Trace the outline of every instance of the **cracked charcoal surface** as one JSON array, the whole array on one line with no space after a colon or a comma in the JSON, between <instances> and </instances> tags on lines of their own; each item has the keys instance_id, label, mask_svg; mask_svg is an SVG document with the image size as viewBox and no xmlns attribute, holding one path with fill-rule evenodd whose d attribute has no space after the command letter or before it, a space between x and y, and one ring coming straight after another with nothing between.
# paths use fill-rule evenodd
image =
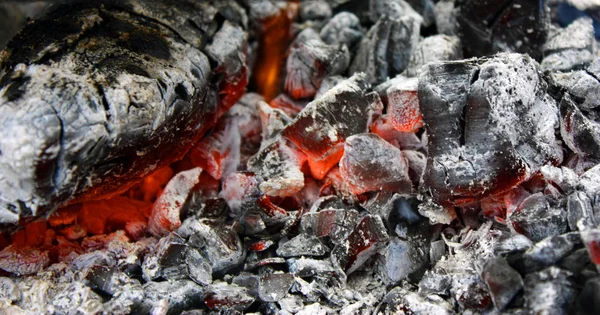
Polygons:
<instances>
[{"instance_id":1,"label":"cracked charcoal surface","mask_svg":"<svg viewBox=\"0 0 600 315\"><path fill-rule=\"evenodd\" d=\"M107 0L103 7L81 2L72 6L59 6L48 15L27 26L4 50L2 65L6 73L2 82L0 114L4 136L0 142L0 204L0 221L5 227L45 215L67 201L80 200L122 190L154 169L178 159L213 124L219 108L209 58L218 64L230 59L226 48L215 44L206 47L207 55L201 51L213 34L227 31L231 41L243 42L246 38L240 26L229 23L218 25L212 19L219 11L206 3L184 2L173 10L164 10L166 3L159 1L128 1L118 4ZM169 15L190 16L202 29L196 29ZM206 16L192 17L193 12L203 12ZM59 15L59 25L52 24ZM245 67L243 60L236 67Z\"/></svg>"}]
</instances>

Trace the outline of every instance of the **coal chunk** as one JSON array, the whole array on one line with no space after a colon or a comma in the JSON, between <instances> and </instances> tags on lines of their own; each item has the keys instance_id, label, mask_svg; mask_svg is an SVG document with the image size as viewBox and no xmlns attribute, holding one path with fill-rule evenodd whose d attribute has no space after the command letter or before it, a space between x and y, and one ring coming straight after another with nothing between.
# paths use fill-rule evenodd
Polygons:
<instances>
[{"instance_id":1,"label":"coal chunk","mask_svg":"<svg viewBox=\"0 0 600 315\"><path fill-rule=\"evenodd\" d=\"M544 45L544 52L545 56L541 63L542 68L547 71L567 71L580 69L586 67L594 60L594 56L596 51L593 22L591 18L579 18L564 28L555 30L550 28L548 39Z\"/></svg>"},{"instance_id":2,"label":"coal chunk","mask_svg":"<svg viewBox=\"0 0 600 315\"><path fill-rule=\"evenodd\" d=\"M525 303L529 312L538 313L569 314L572 309L576 291L575 290L574 284L570 278L571 274L569 272L556 267L550 267L541 271L526 275L524 281L524 289Z\"/></svg>"},{"instance_id":3,"label":"coal chunk","mask_svg":"<svg viewBox=\"0 0 600 315\"><path fill-rule=\"evenodd\" d=\"M596 277L596 278L589 279L586 281L577 301L577 309L580 314L597 314L600 310L600 278Z\"/></svg>"},{"instance_id":4,"label":"coal chunk","mask_svg":"<svg viewBox=\"0 0 600 315\"><path fill-rule=\"evenodd\" d=\"M591 201L589 197L584 193L580 192L576 192L568 196L567 201L567 218L569 227L572 231L583 230L596 227L597 226Z\"/></svg>"},{"instance_id":5,"label":"coal chunk","mask_svg":"<svg viewBox=\"0 0 600 315\"><path fill-rule=\"evenodd\" d=\"M512 54L500 54L492 58L451 62L432 63L425 67L419 78L419 102L429 139L429 155L424 177L424 181L436 201L441 204L468 203L495 192L504 191L525 180L546 163L554 161L562 161L562 149L555 137L555 130L558 126L558 109L554 100L547 92L547 86L536 62L526 55Z\"/></svg>"},{"instance_id":6,"label":"coal chunk","mask_svg":"<svg viewBox=\"0 0 600 315\"><path fill-rule=\"evenodd\" d=\"M304 256L320 256L324 255L329 252L329 248L324 244L320 241L318 237L311 235L301 234L291 239L284 243L280 244L276 251L278 255L287 258L291 257Z\"/></svg>"},{"instance_id":7,"label":"coal chunk","mask_svg":"<svg viewBox=\"0 0 600 315\"><path fill-rule=\"evenodd\" d=\"M508 217L509 222L516 231L526 236L535 242L540 241L546 237L558 235L567 231L567 220L563 209L551 207L543 193L537 193L526 198L519 206L517 210Z\"/></svg>"},{"instance_id":8,"label":"coal chunk","mask_svg":"<svg viewBox=\"0 0 600 315\"><path fill-rule=\"evenodd\" d=\"M328 23L324 25L320 32L321 39L326 43L330 45L346 45L351 51L364 36L362 31L359 18L350 12L340 12L331 18Z\"/></svg>"},{"instance_id":9,"label":"coal chunk","mask_svg":"<svg viewBox=\"0 0 600 315\"><path fill-rule=\"evenodd\" d=\"M205 304L209 309L220 310L233 310L242 311L248 308L256 299L250 295L248 289L234 284L228 284L224 282L219 282L208 287L204 296L203 300Z\"/></svg>"},{"instance_id":10,"label":"coal chunk","mask_svg":"<svg viewBox=\"0 0 600 315\"><path fill-rule=\"evenodd\" d=\"M436 35L427 37L420 41L413 51L407 68L405 74L410 77L417 76L421 67L429 62L438 61L446 61L462 59L463 53L460 39L456 36L440 35Z\"/></svg>"},{"instance_id":11,"label":"coal chunk","mask_svg":"<svg viewBox=\"0 0 600 315\"><path fill-rule=\"evenodd\" d=\"M567 233L565 234L548 237L537 243L531 248L524 252L522 256L521 256L513 262L513 265L520 271L528 273L528 272L537 271L556 264L576 249L582 245L579 233Z\"/></svg>"},{"instance_id":12,"label":"coal chunk","mask_svg":"<svg viewBox=\"0 0 600 315\"><path fill-rule=\"evenodd\" d=\"M502 51L525 53L537 60L541 60L543 53L543 47L548 35L548 21L545 8L545 1L539 0L518 0L514 1L508 0L496 1L468 0L461 5L456 18L459 25L459 37L470 44L463 46L467 56L483 56Z\"/></svg>"},{"instance_id":13,"label":"coal chunk","mask_svg":"<svg viewBox=\"0 0 600 315\"><path fill-rule=\"evenodd\" d=\"M294 280L294 276L290 274L280 273L273 273L261 277L259 283L258 296L262 301L269 302L276 302L280 300L285 297L292 286Z\"/></svg>"},{"instance_id":14,"label":"coal chunk","mask_svg":"<svg viewBox=\"0 0 600 315\"><path fill-rule=\"evenodd\" d=\"M490 259L483 267L482 278L486 284L490 292L491 297L496 309L503 310L523 287L523 281L519 273L510 266L505 259L499 257Z\"/></svg>"},{"instance_id":15,"label":"coal chunk","mask_svg":"<svg viewBox=\"0 0 600 315\"><path fill-rule=\"evenodd\" d=\"M163 301L166 301L167 314L177 314L185 310L201 307L203 302L202 297L205 291L203 287L190 280L180 280L176 281L152 282L146 283L143 287L145 296L141 310L149 311Z\"/></svg>"},{"instance_id":16,"label":"coal chunk","mask_svg":"<svg viewBox=\"0 0 600 315\"><path fill-rule=\"evenodd\" d=\"M560 104L560 109L561 121L560 128L562 137L568 147L579 156L592 161L600 161L600 123L586 117L567 93L563 98Z\"/></svg>"}]
</instances>

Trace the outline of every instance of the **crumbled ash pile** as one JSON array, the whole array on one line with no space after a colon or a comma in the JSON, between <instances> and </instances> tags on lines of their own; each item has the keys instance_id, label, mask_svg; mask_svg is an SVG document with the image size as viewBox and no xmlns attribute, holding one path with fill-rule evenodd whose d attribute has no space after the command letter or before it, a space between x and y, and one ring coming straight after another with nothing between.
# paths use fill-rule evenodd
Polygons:
<instances>
[{"instance_id":1,"label":"crumbled ash pile","mask_svg":"<svg viewBox=\"0 0 600 315\"><path fill-rule=\"evenodd\" d=\"M218 18L239 20L247 27L213 32L214 39L199 54L207 53L206 71L218 71L219 88L206 83L215 103L234 103L180 161L162 168L117 197L64 206L44 220L32 222L12 234L0 234L0 310L12 314L242 314L596 314L600 313L600 66L592 17L583 17L561 26L561 1L399 0L340 0L306 1L244 0L229 6L205 3ZM280 94L269 100L251 85L242 97L239 86L254 73L270 73L260 66L260 36L273 31L279 20L291 21L290 38L273 90ZM248 47L248 55L235 62L237 53L219 46L219 41ZM3 103L10 87L0 91Z\"/></svg>"}]
</instances>

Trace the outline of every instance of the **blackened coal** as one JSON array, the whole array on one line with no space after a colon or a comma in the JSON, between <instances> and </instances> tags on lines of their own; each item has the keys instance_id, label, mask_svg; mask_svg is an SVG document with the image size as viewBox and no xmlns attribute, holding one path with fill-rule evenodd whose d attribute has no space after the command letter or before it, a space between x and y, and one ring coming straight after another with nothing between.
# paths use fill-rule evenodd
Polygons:
<instances>
[{"instance_id":1,"label":"blackened coal","mask_svg":"<svg viewBox=\"0 0 600 315\"><path fill-rule=\"evenodd\" d=\"M48 220L29 223L12 235L0 235L0 313L228 314L377 314L598 313L600 246L600 167L598 157L600 66L591 20L583 18L563 27L551 23L557 7L542 10L542 1L505 1L503 7L483 1L380 0L278 1L181 1L169 8L165 1L128 1L132 7L83 5L103 19L147 22L138 26L163 32L166 46L150 45L129 55L148 53L150 59L125 69L126 77L143 76L151 87L158 68L185 76L183 65L191 55L170 48L179 44L206 56L204 72L191 71L190 77L206 86L175 84L174 77L156 83L179 99L194 102L195 90L203 87L215 113L233 105L182 161L167 167L169 175L151 193L132 189L118 197L63 208ZM292 40L279 87L281 94L271 101L249 92L235 106L247 79L243 60L257 48L256 34L283 15L298 15L288 33ZM31 97L32 76L10 76L3 96L12 103ZM131 49L146 37L105 33L101 43L116 41L115 47ZM120 59L101 66L96 74L117 73L131 60ZM61 57L75 48L64 46L42 65L63 69ZM133 98L149 94L138 85L117 79ZM91 38L104 22L91 21L82 37ZM124 212L127 207L139 208L131 223Z\"/></svg>"}]
</instances>

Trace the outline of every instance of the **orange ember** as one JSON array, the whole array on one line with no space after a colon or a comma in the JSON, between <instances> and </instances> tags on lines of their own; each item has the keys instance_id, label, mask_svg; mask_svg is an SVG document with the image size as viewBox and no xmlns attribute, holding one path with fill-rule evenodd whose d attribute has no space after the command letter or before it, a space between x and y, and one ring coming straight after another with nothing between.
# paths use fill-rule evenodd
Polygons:
<instances>
[{"instance_id":1,"label":"orange ember","mask_svg":"<svg viewBox=\"0 0 600 315\"><path fill-rule=\"evenodd\" d=\"M298 4L294 2L288 4L286 8L281 10L280 14L263 22L263 30L260 35L260 39L258 59L253 74L253 84L257 92L263 95L267 103L280 93L281 70L286 58L288 48L291 41L290 30L292 23L297 15L298 9Z\"/></svg>"}]
</instances>

